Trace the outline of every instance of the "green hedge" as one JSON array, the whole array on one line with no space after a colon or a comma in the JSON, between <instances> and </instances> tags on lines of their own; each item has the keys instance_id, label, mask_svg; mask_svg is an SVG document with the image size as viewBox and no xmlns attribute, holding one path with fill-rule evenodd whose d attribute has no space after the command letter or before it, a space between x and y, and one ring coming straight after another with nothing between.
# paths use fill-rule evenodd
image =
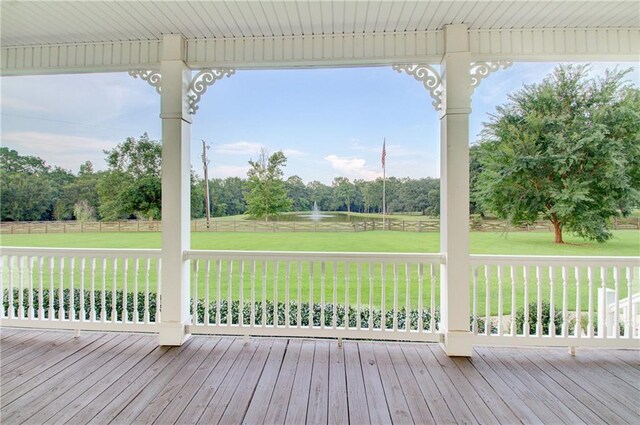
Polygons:
<instances>
[{"instance_id":1,"label":"green hedge","mask_svg":"<svg viewBox=\"0 0 640 425\"><path fill-rule=\"evenodd\" d=\"M277 315L279 325L285 325L286 303L278 302L275 308L272 301L267 300L264 304L265 325L274 325L274 316ZM226 324L231 313L231 324L239 324L240 302L234 299L229 306L228 300L220 300L220 323ZM301 322L298 324L298 302L289 304L289 325L305 327L309 326L309 302L300 303ZM419 312L414 309L408 311L403 307L397 311L397 329L405 329L408 320L411 330L418 330ZM370 317L374 328L380 328L382 321L382 311L362 306L360 312L361 328L368 328ZM33 297L29 297L29 293L26 288L23 293L24 317L27 317L29 308L33 299L34 316L38 319L39 299L39 290L33 289ZM105 291L105 316L108 321L112 320L113 308L113 291ZM320 326L322 322L322 306L315 302L312 306L311 319L314 326ZM324 304L324 326L333 327L334 304ZM344 327L346 318L344 304L336 304L336 327ZM115 309L117 321L122 318L123 291L119 290L115 292ZM157 298L155 293L149 293L149 320L154 323L157 307ZM263 301L256 301L254 307L255 324L259 326L263 324ZM48 320L50 293L49 289L42 289L42 300L44 309L43 318ZM70 297L70 289L64 289L62 294L65 319L69 319ZM134 293L127 292L127 313L129 322L133 320L134 308ZM79 289L74 289L73 294L76 321L80 319L80 305L81 293ZM251 302L244 302L242 307L243 315L243 324L250 324L251 312ZM205 301L199 298L197 308L198 323L205 323ZM209 323L213 324L216 319L218 304L214 301L208 304ZM85 320L90 319L91 292L84 291ZM101 305L102 291L94 291L96 317L100 317L102 312ZM58 291L54 291L53 302L53 317L59 319L60 300ZM349 327L357 326L357 311L353 306L349 306L348 315ZM138 293L138 321L144 320L144 294ZM393 311L385 311L384 322L387 329L393 328ZM13 289L13 305L14 315L18 316L19 289ZM431 321L430 311L422 311L423 328L428 328ZM4 289L3 298L3 315L7 315L9 307L8 300L8 290ZM485 318L477 318L479 332L483 334L485 327ZM440 318L440 312L436 309L434 316L437 331ZM496 332L495 326L492 326L492 333Z\"/></svg>"}]
</instances>

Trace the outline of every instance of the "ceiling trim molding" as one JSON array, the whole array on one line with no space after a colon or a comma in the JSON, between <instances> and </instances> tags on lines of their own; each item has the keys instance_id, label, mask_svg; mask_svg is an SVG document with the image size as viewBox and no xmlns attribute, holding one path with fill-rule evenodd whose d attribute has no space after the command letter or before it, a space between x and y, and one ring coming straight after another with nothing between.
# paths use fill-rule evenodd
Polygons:
<instances>
[{"instance_id":1,"label":"ceiling trim molding","mask_svg":"<svg viewBox=\"0 0 640 425\"><path fill-rule=\"evenodd\" d=\"M425 32L305 36L261 37L194 39L187 40L187 65L193 69L217 68L250 69L363 66L422 63L440 63L444 54L444 31L423 31ZM640 54L640 28L599 29L576 29L484 30L469 30L469 45L473 61L636 61ZM125 71L132 69L156 69L160 67L162 41L157 40L6 47L0 49L0 68L3 75L53 74L58 73Z\"/></svg>"}]
</instances>

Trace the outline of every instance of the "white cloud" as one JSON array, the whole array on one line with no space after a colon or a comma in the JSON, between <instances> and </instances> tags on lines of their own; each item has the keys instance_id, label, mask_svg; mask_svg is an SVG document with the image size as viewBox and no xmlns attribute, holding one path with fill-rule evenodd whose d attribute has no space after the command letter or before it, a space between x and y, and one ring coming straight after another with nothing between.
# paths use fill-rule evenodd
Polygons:
<instances>
[{"instance_id":1,"label":"white cloud","mask_svg":"<svg viewBox=\"0 0 640 425\"><path fill-rule=\"evenodd\" d=\"M103 150L113 148L118 142L112 140L63 134L28 131L2 133L1 144L17 151L22 155L28 155L37 156L43 159L50 165L55 165L71 170L76 171L83 162L91 159L96 169L105 169ZM94 158L100 158L97 162Z\"/></svg>"},{"instance_id":2,"label":"white cloud","mask_svg":"<svg viewBox=\"0 0 640 425\"><path fill-rule=\"evenodd\" d=\"M331 167L339 172L341 176L344 176L353 179L360 179L371 180L381 176L381 173L373 170L366 166L366 159L354 157L349 158L345 157L341 157L332 154L325 157L324 159L330 163Z\"/></svg>"},{"instance_id":3,"label":"white cloud","mask_svg":"<svg viewBox=\"0 0 640 425\"><path fill-rule=\"evenodd\" d=\"M254 155L259 153L261 149L265 147L264 145L258 143L242 141L232 143L222 144L218 146L214 149L216 153L232 155Z\"/></svg>"},{"instance_id":4,"label":"white cloud","mask_svg":"<svg viewBox=\"0 0 640 425\"><path fill-rule=\"evenodd\" d=\"M296 149L283 149L283 154L288 158L298 158L303 157L307 155L307 153Z\"/></svg>"},{"instance_id":5,"label":"white cloud","mask_svg":"<svg viewBox=\"0 0 640 425\"><path fill-rule=\"evenodd\" d=\"M5 110L36 111L44 111L47 109L41 105L15 97L2 96L0 103L2 110L7 111Z\"/></svg>"}]
</instances>

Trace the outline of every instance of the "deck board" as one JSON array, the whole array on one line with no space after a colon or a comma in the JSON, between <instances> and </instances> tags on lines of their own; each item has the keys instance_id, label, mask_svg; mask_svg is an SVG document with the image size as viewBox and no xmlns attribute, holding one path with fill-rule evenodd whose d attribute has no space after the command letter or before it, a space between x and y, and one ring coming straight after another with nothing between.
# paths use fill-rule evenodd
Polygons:
<instances>
[{"instance_id":1,"label":"deck board","mask_svg":"<svg viewBox=\"0 0 640 425\"><path fill-rule=\"evenodd\" d=\"M1 412L3 423L157 423L290 424L313 423L502 423L640 423L640 352L636 350L611 350L579 349L575 357L569 356L566 349L477 347L472 358L449 358L435 345L411 343L345 341L341 349L334 340L259 338L196 336L180 347L158 347L156 335L84 332L76 339L71 332L10 329L0 327Z\"/></svg>"}]
</instances>

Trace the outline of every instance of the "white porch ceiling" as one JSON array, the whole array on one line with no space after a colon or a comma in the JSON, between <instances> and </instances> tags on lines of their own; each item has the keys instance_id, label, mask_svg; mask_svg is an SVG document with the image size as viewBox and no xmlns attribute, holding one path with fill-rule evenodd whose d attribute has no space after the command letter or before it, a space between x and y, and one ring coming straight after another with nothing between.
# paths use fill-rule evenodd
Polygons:
<instances>
[{"instance_id":1,"label":"white porch ceiling","mask_svg":"<svg viewBox=\"0 0 640 425\"><path fill-rule=\"evenodd\" d=\"M203 1L20 1L4 0L2 4L1 41L3 46L13 46L146 40L160 40L164 33L181 33L188 39L324 35L339 34L384 33L400 33L439 30L446 24L465 23L472 30L574 28L632 28L640 25L640 3L636 1L394 1L387 0L333 1L312 0L282 1L231 0Z\"/></svg>"},{"instance_id":2,"label":"white porch ceiling","mask_svg":"<svg viewBox=\"0 0 640 425\"><path fill-rule=\"evenodd\" d=\"M159 64L162 34L181 34L187 39L188 51L187 63L194 67L217 66L248 67L351 65L420 61L439 62L443 52L443 27L448 24L464 24L468 26L471 53L477 58L525 60L593 59L606 54L610 60L637 60L640 50L640 7L639 1L481 0L474 1L408 0L323 0L107 1L26 1L4 0L0 3L1 13L0 42L2 49L2 74L53 72L87 72L141 67L152 68Z\"/></svg>"}]
</instances>

